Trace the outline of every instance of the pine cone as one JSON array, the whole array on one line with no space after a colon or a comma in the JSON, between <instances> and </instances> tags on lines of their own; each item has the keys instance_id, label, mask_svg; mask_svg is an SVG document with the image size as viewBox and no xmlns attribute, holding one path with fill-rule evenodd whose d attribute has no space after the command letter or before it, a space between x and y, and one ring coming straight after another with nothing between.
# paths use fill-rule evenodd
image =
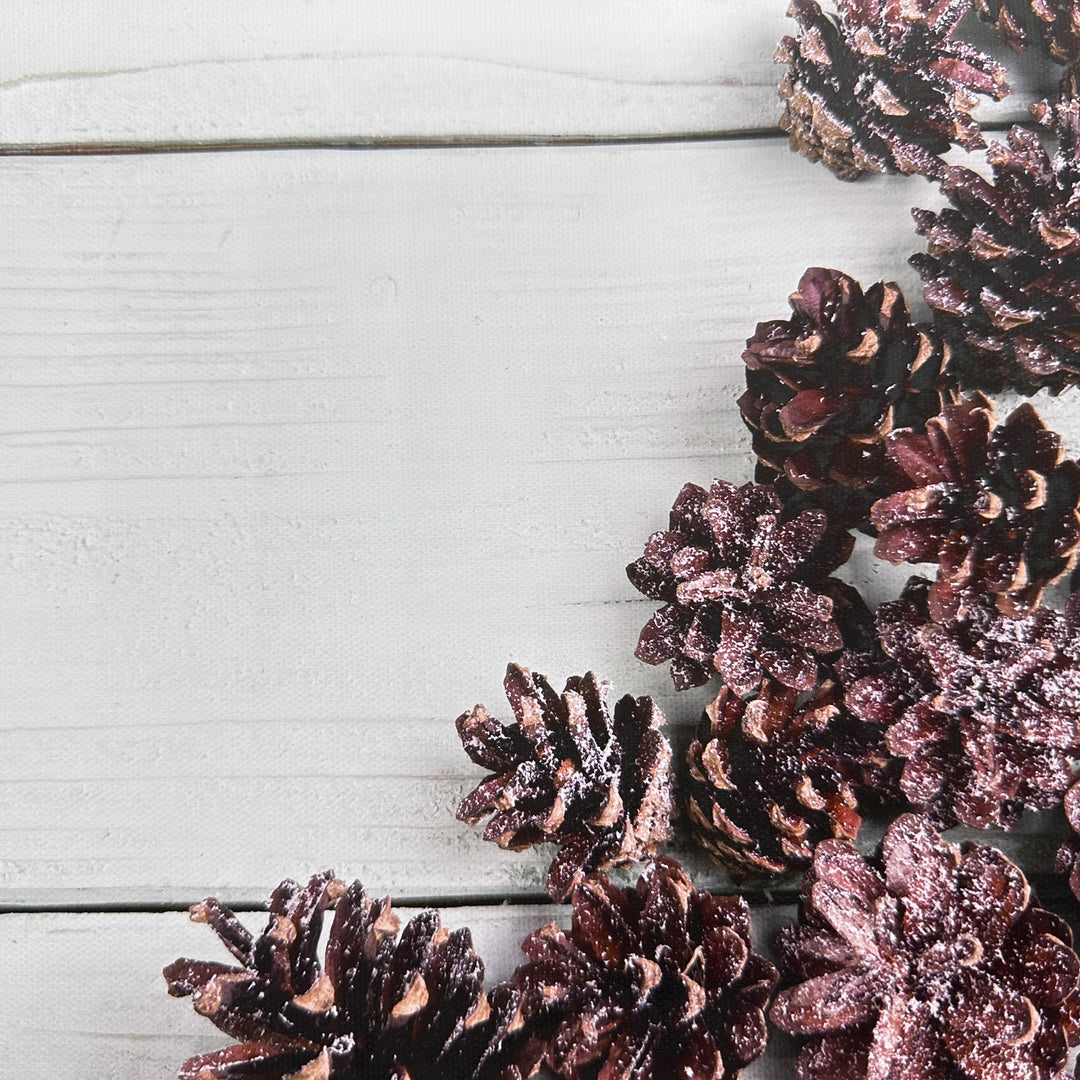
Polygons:
<instances>
[{"instance_id":1,"label":"pine cone","mask_svg":"<svg viewBox=\"0 0 1080 1080\"><path fill-rule=\"evenodd\" d=\"M1051 58L1062 64L1075 63L1080 57L1080 4L1075 0L973 0L974 8L985 22L993 23L1003 38L1015 52L1023 52L1032 34Z\"/></svg>"},{"instance_id":2,"label":"pine cone","mask_svg":"<svg viewBox=\"0 0 1080 1080\"><path fill-rule=\"evenodd\" d=\"M780 932L781 965L799 982L779 993L769 1016L782 1031L809 1038L797 1061L796 1080L881 1080L906 1077L921 1080L1063 1080L1069 1049L1080 1041L1080 964L1067 923L1033 903L1024 874L996 849L971 843L960 846L945 843L924 818L904 814L887 831L878 860L867 860L848 842L831 839L818 845L804 894L800 925Z\"/></svg>"},{"instance_id":3,"label":"pine cone","mask_svg":"<svg viewBox=\"0 0 1080 1080\"><path fill-rule=\"evenodd\" d=\"M532 1021L551 1035L546 1063L564 1080L671 1080L684 1077L735 1080L740 1069L763 1053L767 1040L764 1011L778 975L771 962L752 952L749 910L742 897L722 897L696 891L683 869L672 860L658 859L645 870L635 888L619 889L600 874L585 879L574 892L572 927L569 935L552 922L529 937L521 947L530 960L514 974Z\"/></svg>"},{"instance_id":4,"label":"pine cone","mask_svg":"<svg viewBox=\"0 0 1080 1080\"><path fill-rule=\"evenodd\" d=\"M1055 872L1068 876L1068 884L1075 897L1080 901L1080 781L1069 789L1064 798L1064 805L1066 816L1072 832L1057 853L1055 863Z\"/></svg>"},{"instance_id":5,"label":"pine cone","mask_svg":"<svg viewBox=\"0 0 1080 1080\"><path fill-rule=\"evenodd\" d=\"M560 699L543 676L511 663L503 684L517 720L507 728L491 719L481 704L457 719L457 729L469 758L493 773L461 802L456 817L472 825L491 812L483 837L511 850L523 850L537 843L552 842L562 845L548 875L547 891L555 900L564 900L586 873L644 859L671 836L672 789L671 748L660 731L666 720L652 698L624 696L611 711L608 686L591 673L569 679Z\"/></svg>"},{"instance_id":6,"label":"pine cone","mask_svg":"<svg viewBox=\"0 0 1080 1080\"><path fill-rule=\"evenodd\" d=\"M815 843L828 837L856 838L861 822L857 807L857 791L876 786L875 777L886 769L889 761L878 738L871 737L871 726L852 722L839 708L840 690L830 679L808 696L769 681L754 701L747 702L725 687L705 709L696 738L688 750L688 814L697 840L717 859L742 874L776 874L809 866Z\"/></svg>"},{"instance_id":7,"label":"pine cone","mask_svg":"<svg viewBox=\"0 0 1080 1080\"><path fill-rule=\"evenodd\" d=\"M358 882L347 887L329 872L313 876L305 887L285 880L271 896L268 929L253 937L228 908L211 898L191 908L192 920L210 924L239 965L179 959L164 970L170 995L192 996L195 1009L238 1042L222 1050L193 1057L180 1068L180 1080L427 1080L520 1080L535 1073L543 1049L522 1022L519 994L507 985L496 988L489 1000L483 989L483 965L473 950L469 930L447 931L433 910L414 917L396 941L399 921L388 900L370 901ZM324 911L336 905L323 968L317 956Z\"/></svg>"},{"instance_id":8,"label":"pine cone","mask_svg":"<svg viewBox=\"0 0 1080 1080\"><path fill-rule=\"evenodd\" d=\"M810 268L790 298L794 318L760 323L744 354L748 390L738 401L744 421L753 433L753 446L759 462L757 480L775 483L786 505L799 493L807 493L797 506L816 505L826 510L832 524L846 527L866 525L871 503L890 489L883 479L886 463L883 438L893 427L921 428L942 406L941 388L949 351L933 332L912 325L904 297L895 283L876 283L864 294L857 281L835 269Z\"/></svg>"},{"instance_id":9,"label":"pine cone","mask_svg":"<svg viewBox=\"0 0 1080 1080\"><path fill-rule=\"evenodd\" d=\"M955 143L972 150L986 145L971 114L980 94L999 100L1009 92L1002 65L968 45L949 39L972 0L837 0L839 15L824 14L816 0L792 0L789 12L799 23L799 35L782 39L774 59L790 66L779 88L785 109L779 125L789 133L791 147L813 161L820 160L841 179L853 180L864 172L917 173L936 178L944 167L938 156Z\"/></svg>"},{"instance_id":10,"label":"pine cone","mask_svg":"<svg viewBox=\"0 0 1080 1080\"><path fill-rule=\"evenodd\" d=\"M782 504L772 486L748 484L740 487L717 479L709 492L691 483L684 486L671 510L669 531L655 533L647 540L643 557L627 567L628 579L646 596L666 603L642 629L635 655L650 665L672 660L671 677L678 690L705 683L715 669L737 693L750 693L767 676L795 689L813 690L818 681L818 658L840 651L843 645L841 614L852 590L827 576L847 559L855 542L851 536L830 530L826 513L808 510L789 521L781 521Z\"/></svg>"},{"instance_id":11,"label":"pine cone","mask_svg":"<svg viewBox=\"0 0 1080 1080\"><path fill-rule=\"evenodd\" d=\"M1053 107L1044 102L1032 109L1042 124L1056 132L1060 146L1051 160L1036 133L1018 126L1010 129L1007 145L993 143L986 157L993 168L993 183L958 165L946 170L941 187L954 206L937 212L915 209L916 230L928 239L928 253L917 254L910 260L925 282L924 294L942 333L956 345L952 366L963 386L995 391L1011 388L1028 394L1045 387L1055 393L1080 381L1080 205L1076 194L1080 171L1080 109L1075 76L1067 77L1060 103Z\"/></svg>"},{"instance_id":12,"label":"pine cone","mask_svg":"<svg viewBox=\"0 0 1080 1080\"><path fill-rule=\"evenodd\" d=\"M899 600L881 605L877 614L880 640L892 666L847 684L844 703L856 716L871 723L888 725L884 742L891 753L906 760L899 785L910 800L944 828L960 822L977 828L1013 826L1024 810L1056 807L1077 775L1076 757L1080 754L1080 609L1063 613L1041 607L1020 618L1003 615L988 598L970 611L968 620L944 625L933 621L928 610L929 582L913 577Z\"/></svg>"},{"instance_id":13,"label":"pine cone","mask_svg":"<svg viewBox=\"0 0 1080 1080\"><path fill-rule=\"evenodd\" d=\"M887 453L911 486L876 502L870 520L880 530L874 553L891 562L939 562L939 578L930 592L930 612L937 622L960 617L987 592L994 594L1003 610L1012 614L1037 604L1045 585L1064 575L1074 564L1080 551L1080 464L1064 459L1061 439L1047 429L1031 404L1023 404L999 425L989 400L977 393L945 406L940 416L930 420L925 434L900 428L887 438Z\"/></svg>"}]
</instances>

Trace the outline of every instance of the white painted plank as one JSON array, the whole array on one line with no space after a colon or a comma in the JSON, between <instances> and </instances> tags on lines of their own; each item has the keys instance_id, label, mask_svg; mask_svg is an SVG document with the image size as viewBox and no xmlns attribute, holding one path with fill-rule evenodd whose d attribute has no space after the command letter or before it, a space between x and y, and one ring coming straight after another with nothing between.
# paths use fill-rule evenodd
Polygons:
<instances>
[{"instance_id":1,"label":"white painted plank","mask_svg":"<svg viewBox=\"0 0 1080 1080\"><path fill-rule=\"evenodd\" d=\"M785 16L786 0L596 0L462 0L439 4L389 3L384 0L237 0L231 4L194 0L151 6L131 0L39 0L24 7L0 43L0 145L7 147L134 145L233 141L467 139L656 136L775 128L779 114L776 91L780 73L771 60L777 41L794 26ZM1015 96L1007 102L980 106L983 122L1024 119L1027 104L1052 91L1060 72L1033 54L1017 59L975 23L971 39L995 47L1014 73Z\"/></svg>"},{"instance_id":2,"label":"white painted plank","mask_svg":"<svg viewBox=\"0 0 1080 1080\"><path fill-rule=\"evenodd\" d=\"M190 924L184 914L56 914L0 914L0 1017L0 1061L18 1064L18 1080L53 1080L60 1076L106 1076L113 1080L171 1080L186 1058L227 1045L230 1040L191 1008L190 1001L168 998L160 970L177 956L232 960L205 926ZM523 907L495 908L475 907L443 910L443 923L449 927L470 926L477 951L484 959L489 983L508 977L522 958L517 945L534 929L553 919L568 926L568 908ZM777 1033L765 1056L743 1073L745 1080L770 1080L791 1075L792 1043ZM756 909L754 916L759 949L772 940L778 928L794 920L793 908ZM253 928L261 928L264 919L256 915L245 917Z\"/></svg>"},{"instance_id":3,"label":"white painted plank","mask_svg":"<svg viewBox=\"0 0 1080 1080\"><path fill-rule=\"evenodd\" d=\"M677 728L695 722L706 693L672 694L665 670L639 665L631 650L652 605L636 595L622 574L685 480L750 478L749 441L736 414L741 344L758 319L778 317L806 264L838 265L864 280L896 276L914 290L908 205L932 198L927 184L894 178L845 187L772 140L747 143L474 151L317 152L70 159L8 159L0 163L0 579L6 617L0 624L0 904L172 901L214 891L254 903L287 867L326 862L407 898L536 891L546 859L501 852L451 817L456 801L480 775L455 744L452 718L479 700L504 716L500 679L509 659L561 678L593 667L621 692L656 693ZM891 595L905 575L862 557L849 569L874 602Z\"/></svg>"}]
</instances>

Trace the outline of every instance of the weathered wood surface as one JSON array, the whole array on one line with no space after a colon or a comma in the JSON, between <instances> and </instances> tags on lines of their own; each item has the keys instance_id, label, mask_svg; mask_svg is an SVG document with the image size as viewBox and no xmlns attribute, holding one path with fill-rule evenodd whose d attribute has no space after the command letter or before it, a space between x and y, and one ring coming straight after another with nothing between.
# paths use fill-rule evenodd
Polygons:
<instances>
[{"instance_id":1,"label":"weathered wood surface","mask_svg":"<svg viewBox=\"0 0 1080 1080\"><path fill-rule=\"evenodd\" d=\"M172 910L209 894L256 906L279 879L330 866L377 892L445 906L448 925L470 925L493 980L510 973L523 935L565 908L493 902L538 896L549 853L505 854L453 818L453 807L480 775L459 750L452 719L478 700L503 717L502 667L514 658L559 679L592 666L622 692L658 694L680 750L708 693L672 694L666 671L641 666L630 652L650 609L622 575L684 481L750 478L749 442L737 418L741 344L759 319L780 317L804 267L824 264L919 291L905 257L920 247L907 208L938 203L922 181L883 178L849 186L787 152L784 140L728 138L776 127L774 42L791 28L782 0L460 0L439 6L332 0L136 5L129 0L38 1L0 39L0 152L270 145L665 139L652 146L245 153L63 158L13 156L0 161L0 683L0 909L56 908L0 914L0 1058L25 1078L91 1075L166 1080L184 1058L227 1041L183 1002L166 997L159 969L176 955L215 956L211 933ZM1025 103L1052 91L1058 72L995 47L1015 73L1016 96L979 114L995 125L1025 118ZM1046 877L1062 823L1047 815L1000 842L1038 878ZM907 576L872 560L865 544L844 572L877 603ZM789 1077L791 1045L778 1037L747 1080ZM793 912L755 891L755 924L763 944ZM1040 403L1076 454L1080 424L1068 399ZM700 886L732 887L701 855L686 858ZM769 885L784 900L797 881Z\"/></svg>"},{"instance_id":2,"label":"weathered wood surface","mask_svg":"<svg viewBox=\"0 0 1080 1080\"><path fill-rule=\"evenodd\" d=\"M192 925L181 912L154 914L9 914L0 916L0 1053L20 1080L55 1080L59 1076L85 1075L122 1080L171 1080L184 1059L222 1047L231 1041L184 1001L168 997L160 969L177 956L232 961L205 925ZM444 926L469 926L477 952L484 958L488 985L507 977L522 959L517 945L532 931L552 919L568 926L567 909L546 906L478 907L442 910ZM778 1035L768 1055L742 1074L746 1080L770 1080L791 1074L791 1042ZM753 912L758 947L767 950L778 928L794 919L791 907L764 907ZM253 914L248 921L252 929L261 928L265 919Z\"/></svg>"},{"instance_id":3,"label":"weathered wood surface","mask_svg":"<svg viewBox=\"0 0 1080 1080\"><path fill-rule=\"evenodd\" d=\"M502 669L511 658L561 679L591 666L622 692L657 693L676 728L695 722L706 693L672 694L665 670L644 667L630 653L652 605L635 594L622 573L684 482L750 478L749 445L736 411L742 342L758 319L785 315L786 297L809 262L840 266L867 281L886 275L911 285L909 203L932 197L925 183L892 178L847 187L768 140L671 146L17 159L0 162L0 588L8 614L0 626L0 903L18 906L147 902L186 903L210 891L253 904L284 874L323 863L403 898L537 893L546 856L503 853L453 817L455 803L481 775L459 748L452 718L479 700L503 716ZM878 601L905 578L865 552L845 570ZM1076 435L1068 403L1056 402L1052 415Z\"/></svg>"},{"instance_id":4,"label":"weathered wood surface","mask_svg":"<svg viewBox=\"0 0 1080 1080\"><path fill-rule=\"evenodd\" d=\"M232 142L533 139L666 137L775 129L779 113L776 91L781 71L771 62L776 42L794 27L781 0L478 0L436 4L386 3L382 0L240 0L226 5L208 0L149 5L131 0L38 0L7 27L0 44L0 148L142 146ZM980 105L979 119L989 124L1026 119L1026 104L1052 91L1058 74L1031 55L1015 58L985 27L970 20L963 33L1006 60L1016 93L1004 102Z\"/></svg>"}]
</instances>

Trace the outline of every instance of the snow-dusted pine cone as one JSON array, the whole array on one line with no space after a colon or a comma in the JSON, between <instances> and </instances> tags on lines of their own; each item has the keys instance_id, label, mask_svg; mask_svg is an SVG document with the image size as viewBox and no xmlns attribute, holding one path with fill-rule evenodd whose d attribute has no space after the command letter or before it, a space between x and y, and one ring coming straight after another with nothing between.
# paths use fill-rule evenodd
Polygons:
<instances>
[{"instance_id":1,"label":"snow-dusted pine cone","mask_svg":"<svg viewBox=\"0 0 1080 1080\"><path fill-rule=\"evenodd\" d=\"M568 933L552 922L528 938L521 947L530 960L516 971L512 981L522 994L529 1022L550 1036L546 1062L562 1080L736 1080L741 1069L762 1054L768 1041L764 1012L776 980L776 969L768 960L752 952L750 912L743 898L698 892L680 866L669 859L657 859L646 868L635 888L620 889L602 875L589 876L574 891L572 928Z\"/></svg>"},{"instance_id":2,"label":"snow-dusted pine cone","mask_svg":"<svg viewBox=\"0 0 1080 1080\"><path fill-rule=\"evenodd\" d=\"M852 719L839 708L840 691L835 682L827 679L809 696L768 681L753 701L743 699L726 687L705 709L697 734L688 751L687 811L696 840L718 860L741 874L776 874L809 866L815 843L828 837L855 838L861 822L857 798L859 791L879 786L875 781L890 764L877 728Z\"/></svg>"},{"instance_id":3,"label":"snow-dusted pine cone","mask_svg":"<svg viewBox=\"0 0 1080 1080\"><path fill-rule=\"evenodd\" d=\"M1069 1049L1080 1041L1080 965L1067 923L1033 903L1024 874L996 849L970 843L959 846L945 843L924 817L903 815L888 829L879 859L866 859L848 841L828 840L818 845L804 893L800 925L781 932L778 948L782 968L796 983L779 992L769 1016L781 1030L807 1039L796 1066L798 1080L1064 1080Z\"/></svg>"},{"instance_id":4,"label":"snow-dusted pine cone","mask_svg":"<svg viewBox=\"0 0 1080 1080\"><path fill-rule=\"evenodd\" d=\"M980 95L999 100L1009 92L1001 64L967 44L950 39L955 27L972 3L965 0L836 0L838 15L826 14L815 0L792 0L790 13L799 24L799 34L782 38L775 59L789 66L779 90L785 107L780 126L789 133L792 148L814 161L820 160L841 179L852 180L864 172L917 173L936 178L944 168L939 156L955 144L971 149L986 145L971 114Z\"/></svg>"},{"instance_id":5,"label":"snow-dusted pine cone","mask_svg":"<svg viewBox=\"0 0 1080 1080\"><path fill-rule=\"evenodd\" d=\"M569 679L560 697L543 676L511 663L503 683L516 720L506 727L491 718L482 704L457 719L457 729L469 757L492 773L461 801L456 816L472 825L491 813L483 835L505 849L522 850L539 843L552 842L561 846L548 875L547 890L552 897L562 901L588 872L626 864L646 857L671 836L672 788L671 748L660 730L666 719L651 697L624 696L611 708L609 686L591 673Z\"/></svg>"},{"instance_id":6,"label":"snow-dusted pine cone","mask_svg":"<svg viewBox=\"0 0 1080 1080\"><path fill-rule=\"evenodd\" d=\"M1080 2L1076 0L973 0L973 6L983 20L994 24L1006 42L1017 52L1022 52L1033 37L1051 58L1062 64L1075 63L1080 57Z\"/></svg>"},{"instance_id":7,"label":"snow-dusted pine cone","mask_svg":"<svg viewBox=\"0 0 1080 1080\"><path fill-rule=\"evenodd\" d=\"M671 510L669 530L655 533L647 540L643 557L627 567L628 579L646 596L666 603L642 629L635 655L650 665L672 661L671 676L677 689L706 683L715 670L737 693L750 693L768 676L793 689L812 690L818 683L819 659L843 648L844 617L862 602L851 600L852 589L827 575L845 562L854 544L853 538L830 528L826 513L811 509L788 521L782 521L782 504L773 486L748 484L740 487L717 479L709 492L693 483L685 485Z\"/></svg>"},{"instance_id":8,"label":"snow-dusted pine cone","mask_svg":"<svg viewBox=\"0 0 1080 1080\"><path fill-rule=\"evenodd\" d=\"M178 959L164 970L170 995L192 996L195 1009L237 1042L222 1050L193 1057L180 1068L180 1080L492 1080L520 1080L534 1073L543 1050L521 1020L519 993L503 984L489 998L483 987L484 966L473 950L469 930L446 931L434 910L415 916L398 937L399 921L388 900L371 901L357 882L347 887L330 872L313 876L306 886L285 880L271 896L269 925L261 935L252 935L228 908L211 898L191 908L192 920L209 924L238 963ZM322 965L317 958L324 911L336 906Z\"/></svg>"},{"instance_id":9,"label":"snow-dusted pine cone","mask_svg":"<svg viewBox=\"0 0 1080 1080\"><path fill-rule=\"evenodd\" d=\"M857 281L837 270L808 268L790 299L793 318L760 323L743 354L748 388L739 401L743 419L752 431L760 481L775 483L786 504L824 508L834 526L866 526L872 502L887 492L884 436L899 426L919 430L940 410L948 351L934 330L913 325L902 293L896 283L877 283L864 293Z\"/></svg>"},{"instance_id":10,"label":"snow-dusted pine cone","mask_svg":"<svg viewBox=\"0 0 1080 1080\"><path fill-rule=\"evenodd\" d=\"M1057 853L1055 864L1056 871L1067 876L1069 886L1075 897L1080 901L1080 781L1071 787L1064 797L1064 806L1067 819L1072 831Z\"/></svg>"},{"instance_id":11,"label":"snow-dusted pine cone","mask_svg":"<svg viewBox=\"0 0 1080 1080\"><path fill-rule=\"evenodd\" d=\"M886 667L846 685L845 704L858 718L887 726L885 741L890 752L906 760L899 784L908 798L944 828L960 822L975 827L1012 827L1024 809L1047 809L1058 805L1077 775L1080 750L1080 611L1073 605L1066 614L1040 606L1019 619L1002 614L989 598L970 609L967 620L942 625L933 621L928 611L929 582L913 577L899 600L880 605L877 615L880 641L889 661Z\"/></svg>"},{"instance_id":12,"label":"snow-dusted pine cone","mask_svg":"<svg viewBox=\"0 0 1080 1080\"><path fill-rule=\"evenodd\" d=\"M1000 424L988 399L976 393L945 406L940 416L930 419L925 433L902 429L892 432L886 442L888 456L907 479L906 487L874 504L870 519L879 532L874 553L891 562L938 562L939 578L930 591L930 611L938 622L961 616L988 591L1005 611L1014 612L1037 604L1045 585L1064 575L1080 555L1080 464L1065 458L1060 437L1048 430L1033 407L1025 402Z\"/></svg>"},{"instance_id":13,"label":"snow-dusted pine cone","mask_svg":"<svg viewBox=\"0 0 1080 1080\"><path fill-rule=\"evenodd\" d=\"M1032 112L1058 135L1058 150L1051 159L1035 132L1016 126L1008 133L1007 144L993 143L987 155L993 169L993 183L960 166L948 168L941 187L954 206L938 212L914 210L917 230L928 239L928 251L910 259L924 280L926 300L934 310L940 331L955 344L952 368L963 386L994 391L1011 388L1027 394L1044 387L1056 392L1080 382L1080 110L1075 76L1070 76L1058 105L1040 104Z\"/></svg>"}]
</instances>

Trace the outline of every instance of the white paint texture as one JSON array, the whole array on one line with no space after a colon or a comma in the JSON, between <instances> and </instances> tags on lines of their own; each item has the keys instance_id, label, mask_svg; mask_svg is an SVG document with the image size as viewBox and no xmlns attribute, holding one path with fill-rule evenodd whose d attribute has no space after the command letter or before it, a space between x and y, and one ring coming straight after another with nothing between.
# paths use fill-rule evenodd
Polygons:
<instances>
[{"instance_id":1,"label":"white paint texture","mask_svg":"<svg viewBox=\"0 0 1080 1080\"><path fill-rule=\"evenodd\" d=\"M771 60L778 39L793 29L784 0L460 0L449 3L386 3L381 0L233 0L186 0L151 6L132 0L36 0L0 39L0 146L135 144L253 140L356 140L655 136L774 129L780 112L775 92L781 73ZM1015 95L1002 103L985 102L978 113L985 124L1023 119L1027 102L1052 91L1058 74L1045 71L1034 56L1015 57L973 18L964 35L999 54L1014 72Z\"/></svg>"}]
</instances>

